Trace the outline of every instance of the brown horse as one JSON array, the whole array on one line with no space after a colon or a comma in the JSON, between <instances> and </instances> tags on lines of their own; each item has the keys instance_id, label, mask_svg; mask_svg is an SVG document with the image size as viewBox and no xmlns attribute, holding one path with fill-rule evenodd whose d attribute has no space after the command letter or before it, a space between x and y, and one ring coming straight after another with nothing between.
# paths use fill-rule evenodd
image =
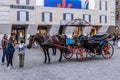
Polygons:
<instances>
[{"instance_id":1,"label":"brown horse","mask_svg":"<svg viewBox=\"0 0 120 80\"><path fill-rule=\"evenodd\" d=\"M35 40L38 44L39 42L40 47L43 49L45 57L44 63L46 63L47 62L47 58L48 58L48 63L50 63L50 57L49 52L49 48L53 48L54 49L58 48L60 51L60 57L58 61L61 62L62 56L62 48L61 48L55 45L63 45L65 43L65 38L58 35L51 36L45 35L37 34L35 35L31 35L29 39L29 44L28 48L31 48L33 43L34 43ZM63 44L61 44L62 42Z\"/></svg>"}]
</instances>

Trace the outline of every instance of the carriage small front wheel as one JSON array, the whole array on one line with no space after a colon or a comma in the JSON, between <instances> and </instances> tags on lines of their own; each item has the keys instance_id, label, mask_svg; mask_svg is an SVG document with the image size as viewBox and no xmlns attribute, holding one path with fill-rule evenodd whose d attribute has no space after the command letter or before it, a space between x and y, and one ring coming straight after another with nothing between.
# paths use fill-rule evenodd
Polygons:
<instances>
[{"instance_id":1,"label":"carriage small front wheel","mask_svg":"<svg viewBox=\"0 0 120 80\"><path fill-rule=\"evenodd\" d=\"M87 57L87 50L85 48L81 47L82 48L78 48L76 55L77 60L82 61L84 61Z\"/></svg>"},{"instance_id":2,"label":"carriage small front wheel","mask_svg":"<svg viewBox=\"0 0 120 80\"><path fill-rule=\"evenodd\" d=\"M73 55L73 51L69 49L65 49L64 48L63 53L64 58L68 59L72 59L71 58Z\"/></svg>"},{"instance_id":3,"label":"carriage small front wheel","mask_svg":"<svg viewBox=\"0 0 120 80\"><path fill-rule=\"evenodd\" d=\"M102 46L102 50L100 51L102 51L102 55L105 59L109 59L113 56L114 50L113 46L109 43L107 43Z\"/></svg>"},{"instance_id":4,"label":"carriage small front wheel","mask_svg":"<svg viewBox=\"0 0 120 80\"><path fill-rule=\"evenodd\" d=\"M95 57L97 55L95 53L90 50L87 51L87 52L91 57Z\"/></svg>"}]
</instances>

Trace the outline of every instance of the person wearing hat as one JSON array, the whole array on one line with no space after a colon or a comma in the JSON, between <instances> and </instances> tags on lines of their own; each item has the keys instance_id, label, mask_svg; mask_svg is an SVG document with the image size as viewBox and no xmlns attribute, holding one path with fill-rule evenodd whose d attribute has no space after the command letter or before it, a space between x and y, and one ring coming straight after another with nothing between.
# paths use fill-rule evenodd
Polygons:
<instances>
[{"instance_id":1,"label":"person wearing hat","mask_svg":"<svg viewBox=\"0 0 120 80\"><path fill-rule=\"evenodd\" d=\"M5 63L5 56L6 58L6 62L8 58L7 55L7 48L8 40L8 36L9 35L5 34L4 35L1 42L2 47L3 51L2 58L2 65L6 64Z\"/></svg>"}]
</instances>

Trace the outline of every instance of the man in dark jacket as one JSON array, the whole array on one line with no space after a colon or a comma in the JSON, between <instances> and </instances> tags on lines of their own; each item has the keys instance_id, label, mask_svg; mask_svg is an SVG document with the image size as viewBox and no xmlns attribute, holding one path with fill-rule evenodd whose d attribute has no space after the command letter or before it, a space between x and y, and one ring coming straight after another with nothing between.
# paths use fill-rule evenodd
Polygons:
<instances>
[{"instance_id":1,"label":"man in dark jacket","mask_svg":"<svg viewBox=\"0 0 120 80\"><path fill-rule=\"evenodd\" d=\"M7 56L7 48L8 40L8 36L9 35L5 34L4 35L1 42L3 51L2 59L2 63L4 66L5 58L6 56L6 62L8 57Z\"/></svg>"}]
</instances>

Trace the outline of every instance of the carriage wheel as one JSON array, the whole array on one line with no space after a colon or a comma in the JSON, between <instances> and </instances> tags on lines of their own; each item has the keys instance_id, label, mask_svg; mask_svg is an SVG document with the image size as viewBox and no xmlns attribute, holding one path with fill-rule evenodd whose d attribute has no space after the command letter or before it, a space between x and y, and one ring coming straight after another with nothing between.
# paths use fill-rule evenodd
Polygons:
<instances>
[{"instance_id":1,"label":"carriage wheel","mask_svg":"<svg viewBox=\"0 0 120 80\"><path fill-rule=\"evenodd\" d=\"M64 58L68 59L72 59L71 58L73 55L73 51L69 49L65 49L63 52L63 54Z\"/></svg>"},{"instance_id":2,"label":"carriage wheel","mask_svg":"<svg viewBox=\"0 0 120 80\"><path fill-rule=\"evenodd\" d=\"M79 48L76 54L76 56L77 60L82 61L86 59L87 57L87 52L85 48L81 47L82 48Z\"/></svg>"},{"instance_id":3,"label":"carriage wheel","mask_svg":"<svg viewBox=\"0 0 120 80\"><path fill-rule=\"evenodd\" d=\"M109 59L113 56L114 50L113 46L109 43L107 43L103 45L102 50L102 55L105 59Z\"/></svg>"}]
</instances>

